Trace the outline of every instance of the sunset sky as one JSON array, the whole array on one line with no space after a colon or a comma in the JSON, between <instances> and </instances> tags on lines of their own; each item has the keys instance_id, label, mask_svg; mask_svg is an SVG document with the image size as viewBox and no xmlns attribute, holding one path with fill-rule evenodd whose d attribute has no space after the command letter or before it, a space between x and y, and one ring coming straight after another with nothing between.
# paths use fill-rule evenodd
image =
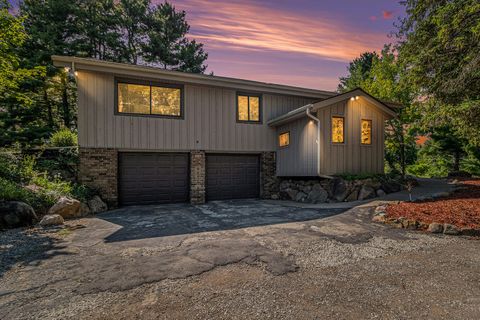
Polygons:
<instances>
[{"instance_id":1,"label":"sunset sky","mask_svg":"<svg viewBox=\"0 0 480 320\"><path fill-rule=\"evenodd\" d=\"M329 90L335 90L340 76L345 75L348 62L363 52L382 49L383 44L393 40L388 36L394 29L393 23L403 14L403 7L394 0L257 0L235 1L209 0L178 0L173 2L177 9L184 9L187 13L187 19L191 26L190 36L204 43L209 56L208 62L209 70L218 75Z\"/></svg>"},{"instance_id":2,"label":"sunset sky","mask_svg":"<svg viewBox=\"0 0 480 320\"><path fill-rule=\"evenodd\" d=\"M380 50L383 44L394 41L388 36L394 29L393 25L403 13L403 7L395 0L245 0L239 1L217 0L171 0L175 7L187 11L187 20L191 26L189 37L205 44L205 49L209 53L208 72L212 71L217 75L328 90L335 90L340 76L345 75L348 62L363 52L367 51ZM155 3L161 0L151 0Z\"/></svg>"}]
</instances>

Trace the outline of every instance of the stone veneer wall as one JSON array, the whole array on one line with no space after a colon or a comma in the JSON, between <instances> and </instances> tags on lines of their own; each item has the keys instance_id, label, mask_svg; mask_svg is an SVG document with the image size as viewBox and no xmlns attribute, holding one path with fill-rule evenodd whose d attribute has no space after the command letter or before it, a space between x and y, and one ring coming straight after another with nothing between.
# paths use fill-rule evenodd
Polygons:
<instances>
[{"instance_id":1,"label":"stone veneer wall","mask_svg":"<svg viewBox=\"0 0 480 320\"><path fill-rule=\"evenodd\" d=\"M279 199L279 179L276 175L276 152L262 152L260 159L260 197L264 199Z\"/></svg>"},{"instance_id":2,"label":"stone veneer wall","mask_svg":"<svg viewBox=\"0 0 480 320\"><path fill-rule=\"evenodd\" d=\"M99 191L101 198L107 203L109 207L118 207L118 153L116 149L98 148L79 148L79 157L80 161L79 168L79 181L84 184Z\"/></svg>"},{"instance_id":3,"label":"stone veneer wall","mask_svg":"<svg viewBox=\"0 0 480 320\"><path fill-rule=\"evenodd\" d=\"M193 204L201 204L205 203L205 151L191 151L190 156L190 202Z\"/></svg>"}]
</instances>

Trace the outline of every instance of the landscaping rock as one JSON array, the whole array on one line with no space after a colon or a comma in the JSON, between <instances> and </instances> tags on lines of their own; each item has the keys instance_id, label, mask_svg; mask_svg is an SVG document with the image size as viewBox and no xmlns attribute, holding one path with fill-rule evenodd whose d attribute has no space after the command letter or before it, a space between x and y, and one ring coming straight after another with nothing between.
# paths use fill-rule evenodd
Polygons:
<instances>
[{"instance_id":1,"label":"landscaping rock","mask_svg":"<svg viewBox=\"0 0 480 320\"><path fill-rule=\"evenodd\" d=\"M377 206L375 209L375 214L379 214L384 213L382 214L386 213L387 207L386 205L379 205L381 206Z\"/></svg>"},{"instance_id":2,"label":"landscaping rock","mask_svg":"<svg viewBox=\"0 0 480 320\"><path fill-rule=\"evenodd\" d=\"M443 229L444 229L443 233L447 235L456 235L460 234L460 230L455 226L450 224L444 224Z\"/></svg>"},{"instance_id":3,"label":"landscaping rock","mask_svg":"<svg viewBox=\"0 0 480 320\"><path fill-rule=\"evenodd\" d=\"M48 212L49 215L58 214L60 215L64 218L76 218L81 217L81 204L78 200L66 197L61 197L57 202L57 203L50 208Z\"/></svg>"},{"instance_id":4,"label":"landscaping rock","mask_svg":"<svg viewBox=\"0 0 480 320\"><path fill-rule=\"evenodd\" d=\"M12 228L32 225L37 219L34 209L29 205L23 202L15 201L0 201L0 228Z\"/></svg>"},{"instance_id":5,"label":"landscaping rock","mask_svg":"<svg viewBox=\"0 0 480 320\"><path fill-rule=\"evenodd\" d=\"M430 223L428 227L428 231L432 233L442 233L443 231L443 225L438 223Z\"/></svg>"},{"instance_id":6,"label":"landscaping rock","mask_svg":"<svg viewBox=\"0 0 480 320\"><path fill-rule=\"evenodd\" d=\"M432 197L434 199L448 197L450 194L447 192L440 192L432 194L431 198Z\"/></svg>"},{"instance_id":7,"label":"landscaping rock","mask_svg":"<svg viewBox=\"0 0 480 320\"><path fill-rule=\"evenodd\" d=\"M80 207L80 216L83 217L87 216L92 213L92 211L89 206L85 203L81 202Z\"/></svg>"},{"instance_id":8,"label":"landscaping rock","mask_svg":"<svg viewBox=\"0 0 480 320\"><path fill-rule=\"evenodd\" d=\"M109 210L108 209L107 205L105 204L99 196L95 196L90 200L88 202L88 206L93 214L99 213L102 212Z\"/></svg>"},{"instance_id":9,"label":"landscaping rock","mask_svg":"<svg viewBox=\"0 0 480 320\"><path fill-rule=\"evenodd\" d=\"M306 194L302 192L299 192L296 194L295 201L300 202L305 202L305 201L307 197L307 195Z\"/></svg>"},{"instance_id":10,"label":"landscaping rock","mask_svg":"<svg viewBox=\"0 0 480 320\"><path fill-rule=\"evenodd\" d=\"M285 190L286 193L288 198L292 200L295 200L296 198L297 193L298 195L298 191L290 188Z\"/></svg>"},{"instance_id":11,"label":"landscaping rock","mask_svg":"<svg viewBox=\"0 0 480 320\"><path fill-rule=\"evenodd\" d=\"M379 188L376 192L377 197L382 197L386 195L386 192L384 190L380 189Z\"/></svg>"},{"instance_id":12,"label":"landscaping rock","mask_svg":"<svg viewBox=\"0 0 480 320\"><path fill-rule=\"evenodd\" d=\"M47 226L62 225L64 222L64 220L62 216L58 214L54 214L52 215L45 215L41 220L39 224L42 226Z\"/></svg>"},{"instance_id":13,"label":"landscaping rock","mask_svg":"<svg viewBox=\"0 0 480 320\"><path fill-rule=\"evenodd\" d=\"M338 201L344 201L349 193L348 186L345 180L341 179L336 179L333 186L333 198Z\"/></svg>"},{"instance_id":14,"label":"landscaping rock","mask_svg":"<svg viewBox=\"0 0 480 320\"><path fill-rule=\"evenodd\" d=\"M377 222L384 223L386 220L386 218L384 214L381 214L373 216L372 221Z\"/></svg>"},{"instance_id":15,"label":"landscaping rock","mask_svg":"<svg viewBox=\"0 0 480 320\"><path fill-rule=\"evenodd\" d=\"M309 192L307 197L307 201L313 203L323 203L327 201L328 195L327 191L326 191L318 184L317 184L313 186L311 191Z\"/></svg>"},{"instance_id":16,"label":"landscaping rock","mask_svg":"<svg viewBox=\"0 0 480 320\"><path fill-rule=\"evenodd\" d=\"M381 189L387 193L392 193L397 192L401 190L401 184L397 182L393 181L386 181L382 183L381 188Z\"/></svg>"},{"instance_id":17,"label":"landscaping rock","mask_svg":"<svg viewBox=\"0 0 480 320\"><path fill-rule=\"evenodd\" d=\"M366 186L362 186L362 188L361 188L358 196L358 200L363 200L373 198L376 196L375 189L371 188L373 187Z\"/></svg>"},{"instance_id":18,"label":"landscaping rock","mask_svg":"<svg viewBox=\"0 0 480 320\"><path fill-rule=\"evenodd\" d=\"M358 199L358 195L359 191L358 189L354 189L345 199L344 201L348 202L355 201Z\"/></svg>"}]
</instances>

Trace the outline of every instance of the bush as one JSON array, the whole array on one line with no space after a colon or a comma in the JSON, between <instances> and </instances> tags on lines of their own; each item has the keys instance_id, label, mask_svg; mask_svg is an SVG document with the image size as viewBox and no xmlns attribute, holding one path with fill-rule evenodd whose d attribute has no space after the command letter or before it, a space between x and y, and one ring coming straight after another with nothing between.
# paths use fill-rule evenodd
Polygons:
<instances>
[{"instance_id":1,"label":"bush","mask_svg":"<svg viewBox=\"0 0 480 320\"><path fill-rule=\"evenodd\" d=\"M66 128L64 128L52 134L50 141L50 145L56 147L67 147L76 146L78 142L77 134L73 132Z\"/></svg>"}]
</instances>

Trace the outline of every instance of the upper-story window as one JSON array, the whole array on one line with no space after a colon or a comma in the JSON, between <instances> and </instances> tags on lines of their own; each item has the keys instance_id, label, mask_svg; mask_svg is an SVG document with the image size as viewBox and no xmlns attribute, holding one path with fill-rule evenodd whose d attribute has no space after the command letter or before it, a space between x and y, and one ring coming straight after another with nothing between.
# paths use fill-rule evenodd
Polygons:
<instances>
[{"instance_id":1,"label":"upper-story window","mask_svg":"<svg viewBox=\"0 0 480 320\"><path fill-rule=\"evenodd\" d=\"M237 121L242 122L250 122L257 123L261 122L261 95L246 94L240 93L237 96Z\"/></svg>"},{"instance_id":2,"label":"upper-story window","mask_svg":"<svg viewBox=\"0 0 480 320\"><path fill-rule=\"evenodd\" d=\"M163 116L172 117L182 117L182 88L178 86L163 85L149 84L151 83L142 84L123 82L117 82L117 109L118 113L145 115Z\"/></svg>"},{"instance_id":3,"label":"upper-story window","mask_svg":"<svg viewBox=\"0 0 480 320\"><path fill-rule=\"evenodd\" d=\"M290 133L288 132L284 132L286 133L282 133L278 136L279 140L279 146L281 147L285 147L289 145L290 139Z\"/></svg>"},{"instance_id":4,"label":"upper-story window","mask_svg":"<svg viewBox=\"0 0 480 320\"><path fill-rule=\"evenodd\" d=\"M344 143L344 118L342 117L335 116L333 117L332 118L332 142L335 143Z\"/></svg>"},{"instance_id":5,"label":"upper-story window","mask_svg":"<svg viewBox=\"0 0 480 320\"><path fill-rule=\"evenodd\" d=\"M368 120L362 119L361 122L361 144L368 145L370 145L372 142L372 120Z\"/></svg>"}]
</instances>

